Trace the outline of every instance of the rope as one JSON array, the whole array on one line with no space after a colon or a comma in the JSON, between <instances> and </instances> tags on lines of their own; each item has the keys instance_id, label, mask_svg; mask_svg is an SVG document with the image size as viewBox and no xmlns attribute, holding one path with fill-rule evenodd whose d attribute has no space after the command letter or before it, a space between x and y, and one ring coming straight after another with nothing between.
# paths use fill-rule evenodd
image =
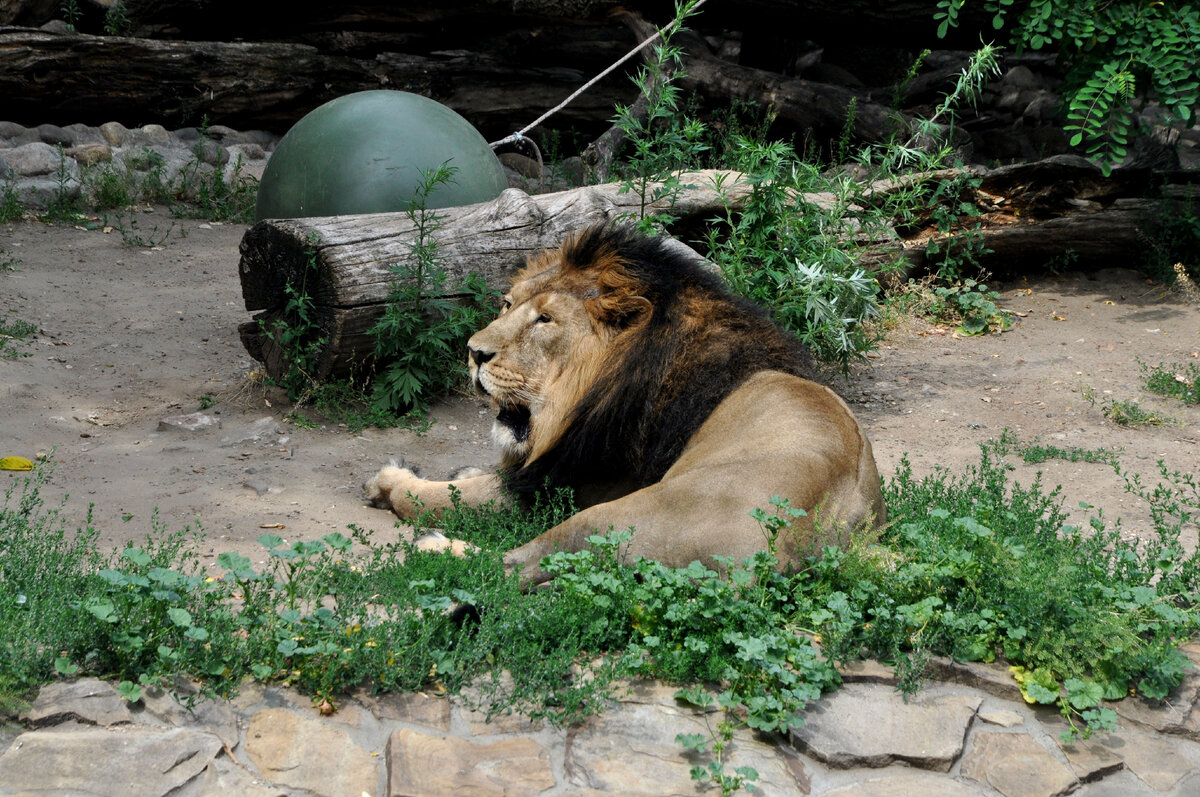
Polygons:
<instances>
[{"instance_id":1,"label":"rope","mask_svg":"<svg viewBox=\"0 0 1200 797\"><path fill-rule=\"evenodd\" d=\"M525 134L561 110L583 93L615 70L650 44L679 24L680 20L675 20L662 28L642 42L599 74L578 89L556 106L522 129L489 145L493 149L509 143L514 143L525 139ZM702 6L707 0L699 0L694 6L695 10Z\"/></svg>"}]
</instances>

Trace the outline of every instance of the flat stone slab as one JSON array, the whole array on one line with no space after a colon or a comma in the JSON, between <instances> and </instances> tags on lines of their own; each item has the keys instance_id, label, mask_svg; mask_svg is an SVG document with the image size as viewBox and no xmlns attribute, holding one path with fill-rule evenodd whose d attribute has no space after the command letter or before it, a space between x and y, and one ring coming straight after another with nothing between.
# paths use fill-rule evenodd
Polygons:
<instances>
[{"instance_id":1,"label":"flat stone slab","mask_svg":"<svg viewBox=\"0 0 1200 797\"><path fill-rule=\"evenodd\" d=\"M626 702L568 731L565 767L570 784L575 787L622 795L651 795L698 794L698 789L690 774L693 765L706 766L711 756L688 754L675 737L679 734L700 734L708 738L720 720L720 715L705 716L685 707L673 705L674 687L662 687L656 695L644 693L634 699L640 702ZM742 766L752 766L760 775L754 782L760 794L803 795L809 792L809 781L802 762L772 745L759 742L749 730L741 729L726 749L724 766L728 772ZM655 702L656 698L671 701L667 704Z\"/></svg>"},{"instance_id":2,"label":"flat stone slab","mask_svg":"<svg viewBox=\"0 0 1200 797\"><path fill-rule=\"evenodd\" d=\"M923 773L918 773L863 780L850 785L823 792L820 797L982 797L983 792L979 789L943 776Z\"/></svg>"},{"instance_id":3,"label":"flat stone slab","mask_svg":"<svg viewBox=\"0 0 1200 797\"><path fill-rule=\"evenodd\" d=\"M445 795L535 795L553 788L556 784L548 750L530 738L499 738L487 741L475 741L439 734L432 734L403 728L390 734L387 746L388 795L414 797L438 797Z\"/></svg>"},{"instance_id":4,"label":"flat stone slab","mask_svg":"<svg viewBox=\"0 0 1200 797\"><path fill-rule=\"evenodd\" d=\"M174 792L201 774L222 750L222 743L216 736L188 729L160 731L139 727L123 727L118 729L78 728L33 731L19 736L0 758L0 794L47 794L112 795L118 783L122 794L156 797Z\"/></svg>"},{"instance_id":5,"label":"flat stone slab","mask_svg":"<svg viewBox=\"0 0 1200 797\"><path fill-rule=\"evenodd\" d=\"M36 728L54 725L70 720L105 727L125 723L132 723L134 718L126 702L109 683L93 678L85 678L70 682L54 682L43 687L31 707L21 715L21 720Z\"/></svg>"},{"instance_id":6,"label":"flat stone slab","mask_svg":"<svg viewBox=\"0 0 1200 797\"><path fill-rule=\"evenodd\" d=\"M953 695L939 696L921 693L906 701L891 687L868 683L848 684L836 692L810 705L803 716L805 724L791 732L792 743L800 750L833 767L841 768L862 767L877 768L900 762L923 769L947 772L962 753L966 733L982 702L982 697Z\"/></svg>"},{"instance_id":7,"label":"flat stone slab","mask_svg":"<svg viewBox=\"0 0 1200 797\"><path fill-rule=\"evenodd\" d=\"M379 758L354 742L346 731L330 723L304 716L288 709L279 708L259 711L251 717L245 740L245 750L261 776L270 781L329 797L359 797L363 794L376 794L379 790Z\"/></svg>"},{"instance_id":8,"label":"flat stone slab","mask_svg":"<svg viewBox=\"0 0 1200 797\"><path fill-rule=\"evenodd\" d=\"M961 776L986 784L1007 797L1055 797L1074 790L1079 782L1074 773L1031 737L1023 733L1005 733L989 732L974 735L972 750L964 757L961 769Z\"/></svg>"}]
</instances>

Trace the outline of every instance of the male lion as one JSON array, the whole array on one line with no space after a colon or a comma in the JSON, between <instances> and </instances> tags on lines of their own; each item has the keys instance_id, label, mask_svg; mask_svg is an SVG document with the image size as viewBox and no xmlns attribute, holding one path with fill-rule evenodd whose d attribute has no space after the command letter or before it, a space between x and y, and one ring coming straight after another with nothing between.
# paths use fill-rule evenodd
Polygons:
<instances>
[{"instance_id":1,"label":"male lion","mask_svg":"<svg viewBox=\"0 0 1200 797\"><path fill-rule=\"evenodd\" d=\"M579 233L557 250L535 255L516 277L498 318L468 341L471 383L498 408L492 436L502 454L500 475L474 475L451 482L423 480L404 467L386 466L366 484L369 501L409 520L416 514L410 494L434 512L449 507L452 483L469 506L514 496L524 500L547 486L573 488L581 512L504 556L507 567L521 566L524 579L535 584L548 578L537 563L555 550L579 551L595 531L634 529L627 554L681 567L717 555L744 558L765 547L764 533L749 514L778 494L809 513L777 542L782 565L798 562L812 547L852 528L883 521L885 513L872 446L843 401L831 390L808 379L812 360L795 336L775 325L760 308L732 294L717 276L670 250L661 239L641 237L627 227L598 225ZM824 538L814 540L814 517Z\"/></svg>"}]
</instances>

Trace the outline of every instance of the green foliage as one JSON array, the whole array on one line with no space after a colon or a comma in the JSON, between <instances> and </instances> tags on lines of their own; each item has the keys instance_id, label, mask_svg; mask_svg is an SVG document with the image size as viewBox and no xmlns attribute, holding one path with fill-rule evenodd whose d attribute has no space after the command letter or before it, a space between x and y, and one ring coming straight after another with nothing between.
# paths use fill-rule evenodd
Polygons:
<instances>
[{"instance_id":1,"label":"green foliage","mask_svg":"<svg viewBox=\"0 0 1200 797\"><path fill-rule=\"evenodd\" d=\"M1105 416L1118 425L1126 427L1155 426L1160 426L1170 423L1175 423L1173 419L1159 413L1144 409L1135 399L1119 400L1106 400L1102 406L1102 412Z\"/></svg>"},{"instance_id":2,"label":"green foliage","mask_svg":"<svg viewBox=\"0 0 1200 797\"><path fill-rule=\"evenodd\" d=\"M13 178L9 177L0 188L0 223L6 223L19 220L22 216L24 211L20 203Z\"/></svg>"},{"instance_id":3,"label":"green foliage","mask_svg":"<svg viewBox=\"0 0 1200 797\"><path fill-rule=\"evenodd\" d=\"M126 36L130 34L132 26L125 4L122 0L116 0L105 10L103 29L106 34L112 36Z\"/></svg>"},{"instance_id":4,"label":"green foliage","mask_svg":"<svg viewBox=\"0 0 1200 797\"><path fill-rule=\"evenodd\" d=\"M680 90L675 82L682 77L682 49L671 43L672 37L681 30L684 22L696 13L699 0L684 0L676 3L674 20L664 29L658 43L653 46L653 55L634 79L645 105L644 115L639 112L640 103L630 106L617 105L615 123L625 134L630 153L618 170L621 181L620 193L634 193L640 202L636 218L639 228L648 233L661 233L676 218L666 209L650 214L650 205L663 202L670 205L683 187L677 174L706 149L704 124L686 117L680 109Z\"/></svg>"},{"instance_id":5,"label":"green foliage","mask_svg":"<svg viewBox=\"0 0 1200 797\"><path fill-rule=\"evenodd\" d=\"M987 285L972 279L964 279L949 285L934 287L934 293L937 299L935 314L939 320L951 323L958 322L957 332L968 336L983 335L991 331L1003 331L1011 326L1011 313L999 308L996 303L1000 298L997 293L988 289Z\"/></svg>"},{"instance_id":6,"label":"green foliage","mask_svg":"<svg viewBox=\"0 0 1200 797\"><path fill-rule=\"evenodd\" d=\"M1140 361L1142 382L1147 390L1158 395L1176 398L1188 405L1200 404L1200 366L1195 363L1165 365L1161 363L1152 367Z\"/></svg>"},{"instance_id":7,"label":"green foliage","mask_svg":"<svg viewBox=\"0 0 1200 797\"><path fill-rule=\"evenodd\" d=\"M0 317L0 360L12 360L22 357L31 356L24 348L29 338L37 332L37 326L17 318L7 319Z\"/></svg>"},{"instance_id":8,"label":"green foliage","mask_svg":"<svg viewBox=\"0 0 1200 797\"><path fill-rule=\"evenodd\" d=\"M55 185L43 216L44 220L56 222L73 222L82 214L82 208L71 171L62 144L57 144L57 164L53 176Z\"/></svg>"},{"instance_id":9,"label":"green foliage","mask_svg":"<svg viewBox=\"0 0 1200 797\"><path fill-rule=\"evenodd\" d=\"M728 210L721 226L710 232L707 247L710 258L718 265L732 289L768 308L781 324L797 333L818 358L840 362L844 367L874 346L876 338L868 323L878 315L878 285L874 276L858 266L856 252L846 246L850 225L847 185L831 186L815 169L799 161L789 146L781 142L762 144L737 135L732 139L735 167L745 172L752 191L739 212ZM837 208L816 209L803 198L805 191L836 188Z\"/></svg>"},{"instance_id":10,"label":"green foliage","mask_svg":"<svg viewBox=\"0 0 1200 797\"><path fill-rule=\"evenodd\" d=\"M982 9L991 14L995 30L1010 26L1012 43L1019 49L1056 49L1059 63L1066 67L1067 132L1073 146L1079 146L1107 172L1127 155L1131 139L1142 132L1133 109L1133 101L1154 101L1162 108L1162 125L1193 126L1200 101L1200 78L1196 71L1196 54L1200 49L1200 9L1188 2L1174 2L1043 0L1018 5L1009 0L982 0ZM935 19L940 37L957 24L959 12L966 0L939 0Z\"/></svg>"},{"instance_id":11,"label":"green foliage","mask_svg":"<svg viewBox=\"0 0 1200 797\"><path fill-rule=\"evenodd\" d=\"M626 557L630 531L595 536L586 550L553 554L541 563L554 578L545 588L525 593L500 556L574 512L561 492L527 512L511 507L455 508L435 520L447 534L478 546L463 557L426 553L355 528L304 542L263 535L264 566L233 552L217 556L218 571L202 567L188 531L169 534L157 527L147 541L107 558L98 555L94 528L66 535L56 511L46 511L38 495L42 471L9 488L0 517L0 632L0 694L23 695L58 672L113 677L128 700L179 673L197 678L213 693L230 694L245 677L297 686L328 710L342 692L369 679L381 691L472 687L491 713L516 710L556 722L573 722L602 709L618 678L642 676L691 685L680 696L703 707L714 703L725 712L709 734L680 739L692 755L706 757L693 776L728 792L751 784L754 772L727 768L728 743L737 727L781 732L800 723L805 705L840 682L832 663L868 655L895 663L907 691L918 687L925 659L934 654L975 661L1007 660L1029 700L1058 705L1076 735L1112 725L1111 710L1100 703L1135 691L1160 700L1180 683L1186 663L1176 646L1196 632L1200 562L1182 546L1183 529L1200 517L1200 489L1193 477L1163 468L1154 487L1127 476L1127 490L1148 503L1157 534L1142 543L1126 540L1097 513L1087 531L1065 525L1057 492L1008 483L1000 445L985 447L980 465L957 477L943 471L917 480L906 461L885 489L892 521L879 537L823 549L796 572L779 573L774 545L801 513L781 498L755 516L763 528L764 551L742 561L722 560L720 573L695 562L684 569Z\"/></svg>"},{"instance_id":12,"label":"green foliage","mask_svg":"<svg viewBox=\"0 0 1200 797\"><path fill-rule=\"evenodd\" d=\"M385 311L370 332L375 339L375 356L383 366L374 381L372 405L379 412L400 413L424 409L430 400L464 383L466 341L485 321L484 309L492 299L482 278L472 274L452 291L447 284L448 277L438 264L437 241L432 237L439 227L441 217L426 207L428 194L442 183L452 181L457 170L446 162L435 170L422 172L422 180L406 212L416 231L409 263L392 267L394 280ZM459 302L447 297L451 292L466 296L466 301Z\"/></svg>"},{"instance_id":13,"label":"green foliage","mask_svg":"<svg viewBox=\"0 0 1200 797\"><path fill-rule=\"evenodd\" d=\"M313 376L316 369L318 355L327 340L319 325L312 316L313 300L308 291L308 279L313 278L318 267L315 248L318 242L314 233L303 270L298 281L289 281L283 286L286 299L280 318L261 321L264 333L273 337L280 350L285 369L284 375L273 382L284 389L291 400L299 404L304 403L318 382Z\"/></svg>"}]
</instances>

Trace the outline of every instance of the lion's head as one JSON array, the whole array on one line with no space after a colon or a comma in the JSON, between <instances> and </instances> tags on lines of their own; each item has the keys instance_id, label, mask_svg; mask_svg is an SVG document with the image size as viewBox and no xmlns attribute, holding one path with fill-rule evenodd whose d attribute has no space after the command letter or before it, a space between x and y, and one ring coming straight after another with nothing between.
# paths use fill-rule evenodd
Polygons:
<instances>
[{"instance_id":1,"label":"lion's head","mask_svg":"<svg viewBox=\"0 0 1200 797\"><path fill-rule=\"evenodd\" d=\"M728 293L720 278L665 247L660 239L645 238L625 226L596 225L571 238L560 248L537 256L516 276L498 318L469 340L469 364L473 386L492 400L498 412L493 429L512 488L523 494L550 484L580 487L582 482L622 480L642 485L658 480L711 410L746 378L762 370L778 370L809 377L811 361L795 337L779 329L757 307Z\"/></svg>"}]
</instances>

